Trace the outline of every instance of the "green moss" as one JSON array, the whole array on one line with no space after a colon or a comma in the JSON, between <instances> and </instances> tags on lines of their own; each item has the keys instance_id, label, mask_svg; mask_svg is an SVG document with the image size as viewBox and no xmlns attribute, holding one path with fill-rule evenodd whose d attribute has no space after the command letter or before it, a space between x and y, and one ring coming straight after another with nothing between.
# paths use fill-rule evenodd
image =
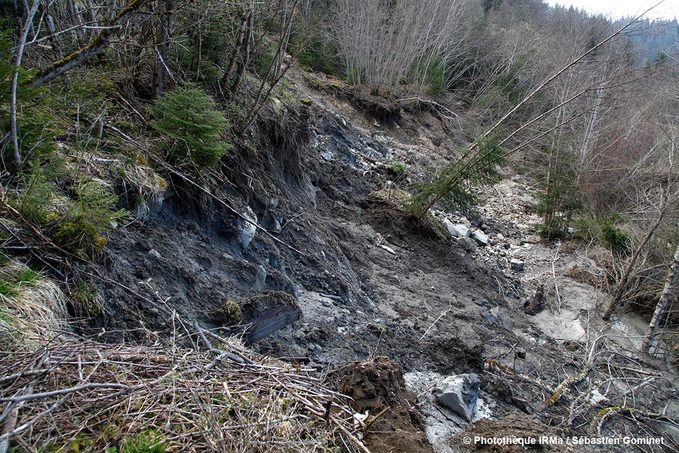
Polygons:
<instances>
[{"instance_id":1,"label":"green moss","mask_svg":"<svg viewBox=\"0 0 679 453\"><path fill-rule=\"evenodd\" d=\"M119 453L165 453L169 447L168 443L161 437L161 435L154 431L150 431L146 432L142 432L131 437L123 441L119 450Z\"/></svg>"},{"instance_id":2,"label":"green moss","mask_svg":"<svg viewBox=\"0 0 679 453\"><path fill-rule=\"evenodd\" d=\"M231 299L224 300L224 308L229 324L233 325L238 324L243 321L243 314L240 306L235 300Z\"/></svg>"}]
</instances>

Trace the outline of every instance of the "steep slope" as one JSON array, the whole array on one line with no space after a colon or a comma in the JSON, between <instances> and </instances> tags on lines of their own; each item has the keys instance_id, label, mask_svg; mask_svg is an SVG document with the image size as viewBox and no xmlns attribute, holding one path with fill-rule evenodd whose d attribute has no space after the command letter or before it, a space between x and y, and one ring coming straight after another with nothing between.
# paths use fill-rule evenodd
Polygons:
<instances>
[{"instance_id":1,"label":"steep slope","mask_svg":"<svg viewBox=\"0 0 679 453\"><path fill-rule=\"evenodd\" d=\"M263 121L259 129L269 137L269 147L249 155L247 175L241 161L230 162L234 180L219 193L238 214L179 180L147 221L131 224L112 245L102 271L118 284L103 285L107 308L92 327L112 336L162 337L170 328L172 310L211 329L232 324L226 301L235 300L245 309L263 291L281 291L294 296L302 318L253 345L257 351L329 371L352 361L385 356L398 362L406 371L406 383L421 397L429 424L428 437L439 452L462 447L452 436L468 425L452 413L443 413L430 397L431 385L449 375L476 373L482 376L481 395L489 415L499 420L521 413L535 414L536 426L559 418L555 432L589 434L602 410L617 407L631 391L639 401L638 413L646 414L648 432L677 436L670 426L656 419L678 408L665 404L668 396L676 397L676 376L664 364L639 357L632 349L620 323L612 327L597 320L602 301L602 272L581 250L542 242L530 231L533 223L527 180L516 176L489 190L477 217L468 220L459 213L439 212L429 221L417 223L401 211L402 188L433 166L453 157L449 150L465 137L448 136L442 144L443 125L432 113L402 111L398 120L388 125L319 87L315 77L293 72L290 91L303 102L297 106L274 103L271 122ZM443 221L464 223L487 237L480 246L449 237ZM545 310L530 316L523 308L539 286L546 287ZM155 307L137 299L119 283L139 294L154 294ZM280 242L252 228L244 217L266 226ZM599 367L613 360L620 371L639 367L639 371L612 372ZM630 429L623 412L610 429ZM406 162L406 173L394 170L393 162ZM567 397L554 396L563 385ZM649 369L655 378L644 384ZM417 423L401 429L418 431ZM520 260L521 268L512 266L511 259ZM379 420L373 430L381 433Z\"/></svg>"}]
</instances>

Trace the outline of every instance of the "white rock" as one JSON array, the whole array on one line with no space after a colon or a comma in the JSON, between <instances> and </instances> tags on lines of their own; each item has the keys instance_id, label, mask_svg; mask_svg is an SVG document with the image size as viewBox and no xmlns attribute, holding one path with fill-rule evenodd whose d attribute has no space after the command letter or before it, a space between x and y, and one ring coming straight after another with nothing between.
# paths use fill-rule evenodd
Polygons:
<instances>
[{"instance_id":1,"label":"white rock","mask_svg":"<svg viewBox=\"0 0 679 453\"><path fill-rule=\"evenodd\" d=\"M239 242L243 249L246 249L254 238L256 233L256 225L258 220L256 215L249 206L245 209L247 210L241 215L249 221L241 220L241 226L239 238Z\"/></svg>"},{"instance_id":2,"label":"white rock","mask_svg":"<svg viewBox=\"0 0 679 453\"><path fill-rule=\"evenodd\" d=\"M437 396L437 402L444 407L459 415L468 421L472 421L475 413L480 392L480 379L478 375L474 374L463 374L461 375L449 376L437 384L434 391Z\"/></svg>"},{"instance_id":3,"label":"white rock","mask_svg":"<svg viewBox=\"0 0 679 453\"><path fill-rule=\"evenodd\" d=\"M489 243L489 237L483 232L479 230L473 230L471 234L472 239L476 241L478 245L482 246L487 246Z\"/></svg>"},{"instance_id":4,"label":"white rock","mask_svg":"<svg viewBox=\"0 0 679 453\"><path fill-rule=\"evenodd\" d=\"M444 224L448 232L455 238L465 237L469 237L470 233L469 228L462 224L454 224L446 218Z\"/></svg>"}]
</instances>

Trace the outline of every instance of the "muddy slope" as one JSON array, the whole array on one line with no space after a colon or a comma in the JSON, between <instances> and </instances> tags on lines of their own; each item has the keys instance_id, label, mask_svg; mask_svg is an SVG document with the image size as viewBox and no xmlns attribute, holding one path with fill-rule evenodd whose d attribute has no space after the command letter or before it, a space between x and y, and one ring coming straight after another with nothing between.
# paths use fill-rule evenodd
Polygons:
<instances>
[{"instance_id":1,"label":"muddy slope","mask_svg":"<svg viewBox=\"0 0 679 453\"><path fill-rule=\"evenodd\" d=\"M262 291L280 291L295 297L302 318L252 346L260 352L332 371L354 361L387 357L402 367L406 375L446 376L474 372L482 376L481 394L493 419L530 415L538 424L575 425L584 433L590 417L625 391L626 377L612 387L604 374L595 372L575 389L581 399L605 384L613 390L608 400L583 406L575 419L569 419L569 399L543 411L541 406L550 393L522 375L553 388L581 370L590 349L595 346L614 357L626 354L616 336L592 346L592 340L610 327L593 321L601 301L596 283L574 281L574 266L596 281L600 270L576 251L540 243L531 233L527 182L514 177L490 190L478 215L465 220L460 213L439 212L439 217L463 220L490 238L486 247L464 248L432 222L417 223L398 210L399 190L431 168L451 158L450 149L464 137L441 138L445 128L427 112L404 112L399 121L386 127L333 97L309 87L298 73L293 73L293 89L311 103L267 112L256 133L264 137L257 149L242 145L224 164L228 179L219 183L214 193L229 204L230 209L177 179L146 221L137 221L116 233L97 272L109 281L92 280L105 301L100 313L82 327L111 340L162 341L181 328L171 315L176 311L184 321L237 334L230 300L244 307ZM430 429L441 422L441 408L428 404L430 388L414 385L418 401L404 389L398 391L398 407L376 425L386 432L405 431L406 435L372 440L380 451L431 451L423 445L422 430L441 451L457 451L455 436L469 425L444 413L445 434ZM663 381L661 385L644 387L645 402L651 409L677 397L676 385ZM524 313L524 302L540 284L546 285L546 310L534 317ZM388 365L383 371L396 389L403 388L401 375ZM255 233L243 218L249 218L268 229L277 240L259 231ZM356 374L350 394L375 380ZM394 159L408 163L406 175L394 171L388 163ZM671 372L657 363L635 357L645 367L658 367L658 374ZM361 410L385 403L374 397L355 409ZM525 271L512 270L510 259L525 261ZM418 414L424 404L425 428L420 418ZM500 368L488 369L488 363L501 363ZM630 368L631 359L620 366Z\"/></svg>"},{"instance_id":2,"label":"muddy slope","mask_svg":"<svg viewBox=\"0 0 679 453\"><path fill-rule=\"evenodd\" d=\"M394 204L369 194L381 189L393 175L370 162L389 158L391 149L332 113L316 107L308 117L310 131L307 142L299 143L302 176L292 183L276 176L276 161L261 167L268 172L262 193L224 185L221 195L245 217L254 212L260 224L276 224L281 231L275 235L302 255L258 232L245 249L238 236L247 225L229 210L178 180L148 220L135 222L115 235L100 271L118 284L103 284L104 312L91 326L117 337L124 331L133 337L147 337L151 332L166 333L170 327L166 309L175 310L185 319L198 321L211 328L225 324L224 303L230 298L242 303L262 290L280 290L298 296L304 320L257 345L262 351L330 366L381 354L399 360L406 368L426 366L444 371L480 369L479 355L473 350L492 330L474 324L484 301L500 302L496 280L503 275L478 265L456 243L434 231L423 230L399 213ZM445 309L455 314L442 325L430 326ZM155 300L155 305L135 297L128 289Z\"/></svg>"}]
</instances>

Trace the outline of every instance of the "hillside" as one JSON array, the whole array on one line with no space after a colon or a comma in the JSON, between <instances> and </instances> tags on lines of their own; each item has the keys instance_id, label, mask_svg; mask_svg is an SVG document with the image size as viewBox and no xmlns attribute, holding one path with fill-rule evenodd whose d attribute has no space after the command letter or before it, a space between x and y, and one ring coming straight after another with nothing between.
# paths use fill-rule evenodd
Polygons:
<instances>
[{"instance_id":1,"label":"hillside","mask_svg":"<svg viewBox=\"0 0 679 453\"><path fill-rule=\"evenodd\" d=\"M679 449L678 347L679 183L675 153L679 130L679 46L676 25L634 18L620 24L572 10L553 9L538 0L385 2L369 0L224 2L211 1L47 2L0 2L0 105L2 130L0 312L0 451L119 452L227 451L232 452L459 452L570 451L670 452Z\"/></svg>"}]
</instances>

